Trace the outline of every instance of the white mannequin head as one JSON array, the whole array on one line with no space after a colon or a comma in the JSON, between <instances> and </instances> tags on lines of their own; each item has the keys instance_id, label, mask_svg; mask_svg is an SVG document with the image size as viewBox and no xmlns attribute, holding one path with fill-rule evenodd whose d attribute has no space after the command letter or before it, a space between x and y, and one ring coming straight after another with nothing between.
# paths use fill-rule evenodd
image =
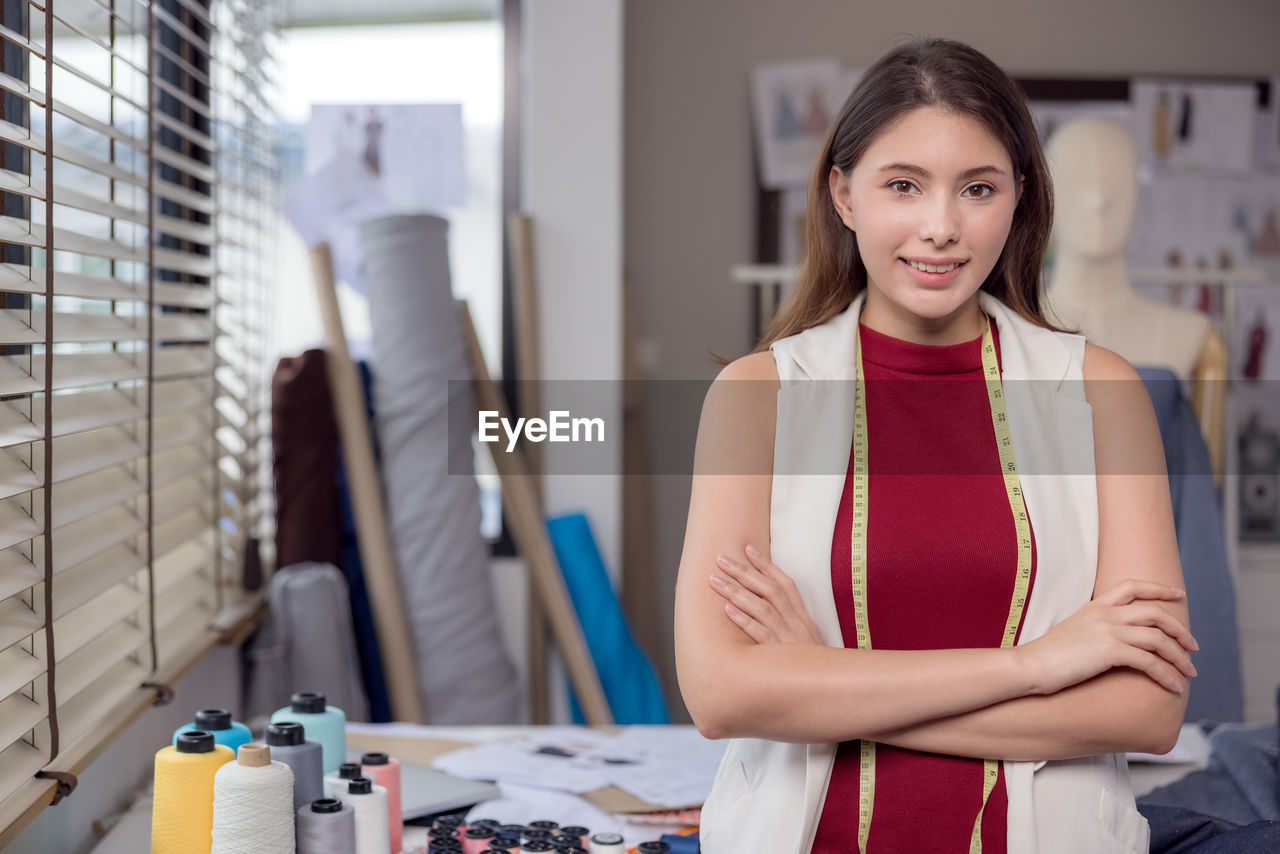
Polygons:
<instances>
[{"instance_id":1,"label":"white mannequin head","mask_svg":"<svg viewBox=\"0 0 1280 854\"><path fill-rule=\"evenodd\" d=\"M1053 233L1058 252L1081 255L1094 260L1123 254L1127 246L1136 208L1138 188L1138 162L1136 146L1128 130L1116 120L1086 116L1066 123L1053 134L1045 149L1054 190L1055 211Z\"/></svg>"}]
</instances>

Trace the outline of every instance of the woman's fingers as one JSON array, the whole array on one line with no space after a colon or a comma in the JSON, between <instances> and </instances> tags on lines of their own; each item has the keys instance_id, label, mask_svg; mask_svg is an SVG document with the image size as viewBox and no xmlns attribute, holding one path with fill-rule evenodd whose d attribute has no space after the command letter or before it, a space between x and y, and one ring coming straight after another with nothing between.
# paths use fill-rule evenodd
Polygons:
<instances>
[{"instance_id":1,"label":"woman's fingers","mask_svg":"<svg viewBox=\"0 0 1280 854\"><path fill-rule=\"evenodd\" d=\"M807 615L794 580L773 563L765 558L753 545L748 544L745 549L745 554L755 568L773 583L781 593L785 595L795 613Z\"/></svg>"},{"instance_id":2,"label":"woman's fingers","mask_svg":"<svg viewBox=\"0 0 1280 854\"><path fill-rule=\"evenodd\" d=\"M1141 601L1122 606L1126 613L1126 620L1132 625L1143 625L1156 627L1175 640L1184 648L1191 651L1198 651L1199 645L1187 626L1155 602Z\"/></svg>"},{"instance_id":3,"label":"woman's fingers","mask_svg":"<svg viewBox=\"0 0 1280 854\"><path fill-rule=\"evenodd\" d=\"M1185 590L1158 582L1142 579L1126 579L1106 591L1100 596L1099 600L1112 605L1122 605L1127 604L1137 599L1151 599L1174 600L1183 599L1186 595Z\"/></svg>"},{"instance_id":4,"label":"woman's fingers","mask_svg":"<svg viewBox=\"0 0 1280 854\"><path fill-rule=\"evenodd\" d=\"M1123 644L1119 664L1130 667L1146 674L1158 684L1175 693L1183 693L1181 678L1176 669L1158 655L1127 644Z\"/></svg>"},{"instance_id":5,"label":"woman's fingers","mask_svg":"<svg viewBox=\"0 0 1280 854\"><path fill-rule=\"evenodd\" d=\"M790 608L792 603L775 581L753 567L745 566L725 556L717 558L718 566L744 587L767 601L780 611L785 608Z\"/></svg>"},{"instance_id":6,"label":"woman's fingers","mask_svg":"<svg viewBox=\"0 0 1280 854\"><path fill-rule=\"evenodd\" d=\"M1196 675L1196 669L1191 661L1190 656L1176 641L1159 628L1131 626L1121 628L1118 635L1128 644L1153 652L1175 667L1190 679Z\"/></svg>"},{"instance_id":7,"label":"woman's fingers","mask_svg":"<svg viewBox=\"0 0 1280 854\"><path fill-rule=\"evenodd\" d=\"M776 639L771 630L753 618L730 603L725 604L725 614L756 643L761 644L772 642Z\"/></svg>"},{"instance_id":8,"label":"woman's fingers","mask_svg":"<svg viewBox=\"0 0 1280 854\"><path fill-rule=\"evenodd\" d=\"M758 623L769 629L770 633L781 638L784 631L785 622L780 619L776 610L768 601L757 595L732 579L713 574L710 579L711 587L739 611Z\"/></svg>"}]
</instances>

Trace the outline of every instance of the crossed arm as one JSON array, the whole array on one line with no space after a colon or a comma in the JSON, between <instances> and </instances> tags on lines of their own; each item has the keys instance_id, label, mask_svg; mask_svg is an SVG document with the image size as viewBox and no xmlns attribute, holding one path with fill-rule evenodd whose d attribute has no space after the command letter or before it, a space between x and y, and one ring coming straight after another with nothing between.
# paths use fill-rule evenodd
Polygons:
<instances>
[{"instance_id":1,"label":"crossed arm","mask_svg":"<svg viewBox=\"0 0 1280 854\"><path fill-rule=\"evenodd\" d=\"M727 474L726 458L772 460L776 368L769 353L751 355L726 368L704 407L685 546L677 585L676 652L682 692L696 724L709 737L753 736L793 742L839 741L862 737L921 751L1013 760L1055 759L1129 750L1165 752L1174 744L1184 711L1191 665L1184 649L1193 649L1182 585L1161 447L1153 413L1136 373L1118 356L1090 345L1085 360L1086 393L1093 408L1100 522L1099 561L1093 602L1049 633L1055 637L1013 649L900 651L839 649L793 639L759 639L760 622L743 607L732 620L725 602L748 602L750 578L768 578L769 474ZM747 379L759 392L726 395L722 383ZM791 626L801 632L807 617L797 596ZM786 590L785 568L773 567L778 591ZM744 550L751 543L765 554L751 561ZM708 582L713 574L726 582L718 589ZM770 471L770 465L755 464L751 471ZM731 560L717 568L718 554Z\"/></svg>"}]
</instances>

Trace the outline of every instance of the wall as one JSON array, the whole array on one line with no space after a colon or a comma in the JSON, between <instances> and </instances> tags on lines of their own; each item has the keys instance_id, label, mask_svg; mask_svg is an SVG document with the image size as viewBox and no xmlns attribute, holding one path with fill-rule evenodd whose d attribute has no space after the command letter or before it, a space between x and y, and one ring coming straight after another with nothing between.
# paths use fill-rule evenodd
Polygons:
<instances>
[{"instance_id":1,"label":"wall","mask_svg":"<svg viewBox=\"0 0 1280 854\"><path fill-rule=\"evenodd\" d=\"M1268 0L1152 0L1049 2L910 0L892 4L757 0L637 0L627 5L625 35L625 270L635 293L635 322L647 377L709 380L717 372L706 351L733 358L750 350L750 299L743 287L728 281L731 265L753 260L754 182L747 79L753 63L832 56L852 67L865 66L907 34L954 37L969 42L1017 76L1111 77L1145 73L1160 74L1269 76L1280 72L1280 57L1273 43L1280 30L1280 5ZM663 622L657 655L673 705L679 706L672 665L671 620L674 581L681 550L689 486L687 475L652 478L654 611ZM662 443L672 413L651 406L645 420L651 465L660 471L689 470L686 446Z\"/></svg>"}]
</instances>

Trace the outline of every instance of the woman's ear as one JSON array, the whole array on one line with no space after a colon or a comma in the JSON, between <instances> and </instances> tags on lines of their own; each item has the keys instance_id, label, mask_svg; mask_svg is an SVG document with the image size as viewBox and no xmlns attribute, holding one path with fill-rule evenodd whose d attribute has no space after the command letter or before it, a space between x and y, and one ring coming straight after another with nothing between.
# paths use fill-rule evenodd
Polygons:
<instances>
[{"instance_id":1,"label":"woman's ear","mask_svg":"<svg viewBox=\"0 0 1280 854\"><path fill-rule=\"evenodd\" d=\"M849 176L843 174L837 167L832 166L828 176L829 190L837 215L850 230L854 230L850 182Z\"/></svg>"}]
</instances>

